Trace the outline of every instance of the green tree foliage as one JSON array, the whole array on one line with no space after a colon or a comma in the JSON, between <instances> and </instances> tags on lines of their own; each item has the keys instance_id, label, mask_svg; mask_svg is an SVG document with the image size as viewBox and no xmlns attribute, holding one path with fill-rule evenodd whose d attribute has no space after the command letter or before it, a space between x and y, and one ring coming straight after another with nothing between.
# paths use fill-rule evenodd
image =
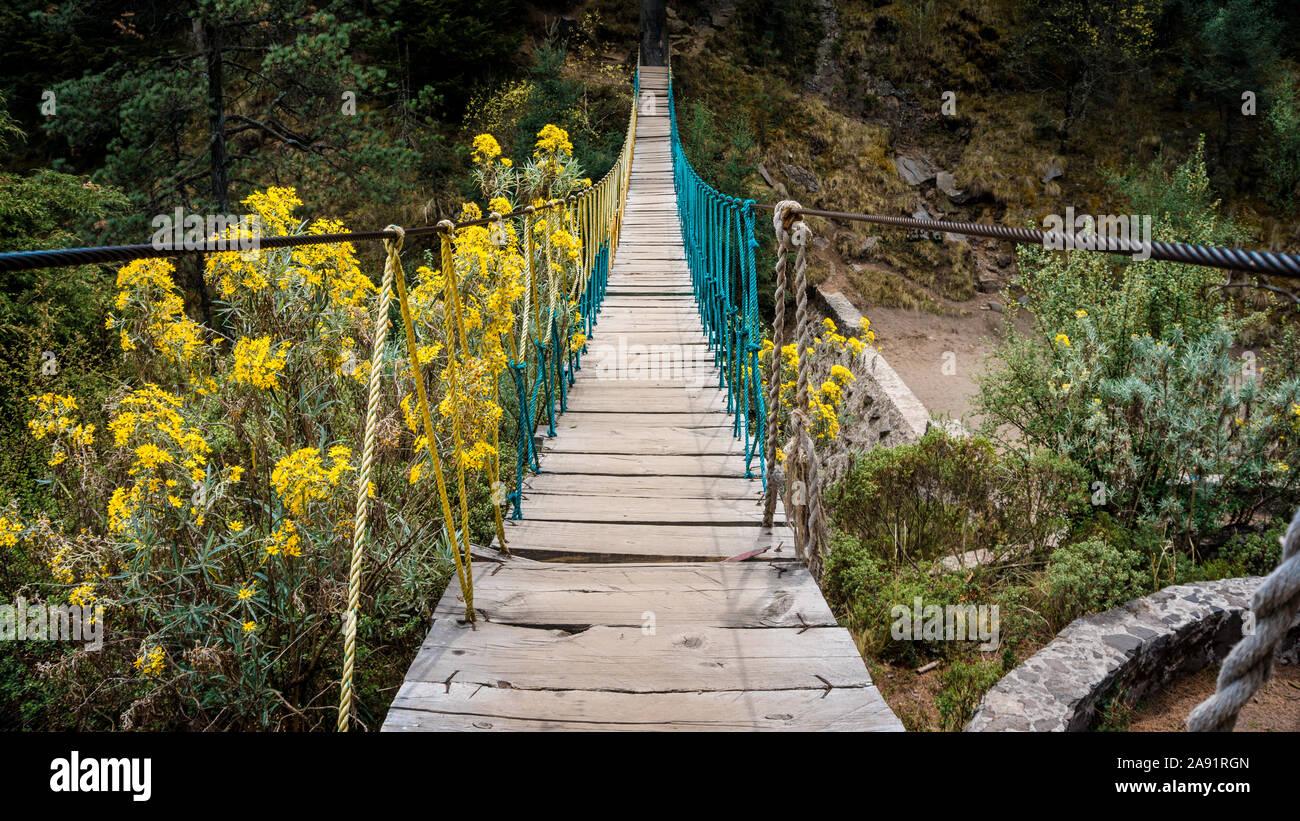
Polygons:
<instances>
[{"instance_id":1,"label":"green tree foliage","mask_svg":"<svg viewBox=\"0 0 1300 821\"><path fill-rule=\"evenodd\" d=\"M15 272L0 279L0 495L37 506L37 466L44 461L25 432L26 396L76 385L83 396L102 396L109 388L116 365L104 323L112 284L97 265L68 268ZM126 199L120 192L83 181L73 176L45 170L29 175L0 173L0 252L69 246L90 227L88 223L114 214L126 206Z\"/></svg>"},{"instance_id":2,"label":"green tree foliage","mask_svg":"<svg viewBox=\"0 0 1300 821\"><path fill-rule=\"evenodd\" d=\"M1132 72L1149 55L1155 36L1155 25L1162 11L1165 0L1064 0L1053 5L1048 14L1039 3L1020 0L1018 12L1025 25L1019 32L1017 51L1022 68L1031 83L1053 90L1060 95L1062 116L1057 130L1064 143L1088 114L1096 96L1112 90L1117 79Z\"/></svg>"},{"instance_id":3,"label":"green tree foliage","mask_svg":"<svg viewBox=\"0 0 1300 821\"><path fill-rule=\"evenodd\" d=\"M524 10L521 3L509 0L398 0L392 16L395 33L395 65L405 66L410 73L410 87L431 103L431 108L440 114L460 111L476 87L512 76L517 68L517 54L523 31Z\"/></svg>"},{"instance_id":4,"label":"green tree foliage","mask_svg":"<svg viewBox=\"0 0 1300 821\"><path fill-rule=\"evenodd\" d=\"M802 0L773 4L755 0L740 0L735 13L741 28L741 42L745 59L755 65L770 68L779 76L798 81L815 69L817 47L825 35L815 0Z\"/></svg>"},{"instance_id":5,"label":"green tree foliage","mask_svg":"<svg viewBox=\"0 0 1300 821\"><path fill-rule=\"evenodd\" d=\"M255 186L284 181L297 182L308 195L328 197L336 212L359 202L395 203L403 166L413 159L412 152L383 132L376 102L388 84L384 71L361 60L357 51L369 40L387 36L386 23L349 2L308 3L303 0L197 0L171 16L170 36L158 38L152 61L124 60L53 85L60 106L45 128L77 153L104 157L95 179L123 187L132 196L132 216L113 226L112 237L138 237L147 230L149 217L177 206L222 212ZM346 107L345 93L353 96L355 113Z\"/></svg>"},{"instance_id":6,"label":"green tree foliage","mask_svg":"<svg viewBox=\"0 0 1300 821\"><path fill-rule=\"evenodd\" d=\"M1293 71L1281 73L1279 80L1272 87L1268 104L1266 139L1260 144L1259 159L1266 172L1266 194L1274 205L1282 211L1294 213L1300 200L1300 75Z\"/></svg>"},{"instance_id":7,"label":"green tree foliage","mask_svg":"<svg viewBox=\"0 0 1300 821\"><path fill-rule=\"evenodd\" d=\"M1217 114L1216 155L1225 162L1239 125L1251 120L1240 115L1245 91L1261 95L1280 56L1277 38L1280 28L1272 0L1206 0L1191 4L1187 14L1194 29L1184 59L1184 72L1194 106L1209 108Z\"/></svg>"},{"instance_id":8,"label":"green tree foliage","mask_svg":"<svg viewBox=\"0 0 1300 821\"><path fill-rule=\"evenodd\" d=\"M625 137L631 97L630 78L620 70L612 70L602 81L592 82L592 78L578 79L567 62L569 53L554 29L534 52L532 64L523 78L490 86L480 92L467 104L464 130L470 134L489 133L498 138L506 154L522 169L530 160L540 131L547 123L566 129L573 145L573 154L580 162L583 174L594 181L600 179L616 162ZM462 196L472 196L472 186L466 180Z\"/></svg>"}]
</instances>

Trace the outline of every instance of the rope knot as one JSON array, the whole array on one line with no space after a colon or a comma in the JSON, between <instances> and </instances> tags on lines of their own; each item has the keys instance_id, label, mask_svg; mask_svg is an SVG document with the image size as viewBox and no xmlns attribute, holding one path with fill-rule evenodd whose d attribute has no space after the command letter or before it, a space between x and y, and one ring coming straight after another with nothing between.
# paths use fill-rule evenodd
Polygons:
<instances>
[{"instance_id":1,"label":"rope knot","mask_svg":"<svg viewBox=\"0 0 1300 821\"><path fill-rule=\"evenodd\" d=\"M794 213L802 210L801 205L795 200L783 200L774 205L773 216L773 225L775 233L782 244L786 243L792 222L795 218Z\"/></svg>"},{"instance_id":2,"label":"rope knot","mask_svg":"<svg viewBox=\"0 0 1300 821\"><path fill-rule=\"evenodd\" d=\"M384 230L396 233L397 236L395 240L384 239L384 243L389 253L400 253L404 243L405 231L400 225L390 224Z\"/></svg>"},{"instance_id":3,"label":"rope knot","mask_svg":"<svg viewBox=\"0 0 1300 821\"><path fill-rule=\"evenodd\" d=\"M790 240L791 244L797 247L806 245L811 238L812 233L810 227L801 219L797 219L792 228L790 234Z\"/></svg>"}]
</instances>

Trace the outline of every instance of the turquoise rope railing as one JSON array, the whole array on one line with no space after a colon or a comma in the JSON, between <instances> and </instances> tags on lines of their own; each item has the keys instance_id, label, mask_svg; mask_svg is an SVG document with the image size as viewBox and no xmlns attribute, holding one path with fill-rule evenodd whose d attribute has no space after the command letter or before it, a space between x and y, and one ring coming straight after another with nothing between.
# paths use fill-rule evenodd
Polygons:
<instances>
[{"instance_id":1,"label":"turquoise rope railing","mask_svg":"<svg viewBox=\"0 0 1300 821\"><path fill-rule=\"evenodd\" d=\"M719 367L719 386L727 389L727 411L733 415L733 434L745 442L746 478L753 478L753 461L757 459L764 490L767 484L766 466L761 456L766 414L758 359L762 341L758 307L753 200L732 197L721 193L704 181L689 163L680 140L670 68L668 82L670 141L678 214L696 301L715 364Z\"/></svg>"},{"instance_id":2,"label":"turquoise rope railing","mask_svg":"<svg viewBox=\"0 0 1300 821\"><path fill-rule=\"evenodd\" d=\"M542 473L534 438L543 396L547 405L542 419L547 425L547 437L556 437L556 416L567 412L568 388L574 384L576 371L580 369L580 355L588 350L586 342L579 351L571 350L568 340L561 339L559 317L549 314L532 340L535 361L530 363L526 346L518 352L521 362L509 361L519 410L516 431L516 455L515 488L507 497L512 521L523 518L523 479L527 472ZM586 269L586 281L577 298L582 330L587 341L593 337L608 284L611 242L617 242L617 231L606 231ZM615 164L592 189L603 189L613 204L621 202L627 185L626 166L632 159L628 155L624 161ZM577 208L587 208L587 226L599 216L594 202L578 202ZM636 135L630 126L624 144L625 155ZM536 375L529 391L528 364L535 366ZM639 71L634 78L634 108L639 85ZM567 305L557 305L555 311L568 310ZM603 187L612 175L611 186ZM584 242L592 241L583 235Z\"/></svg>"}]
</instances>

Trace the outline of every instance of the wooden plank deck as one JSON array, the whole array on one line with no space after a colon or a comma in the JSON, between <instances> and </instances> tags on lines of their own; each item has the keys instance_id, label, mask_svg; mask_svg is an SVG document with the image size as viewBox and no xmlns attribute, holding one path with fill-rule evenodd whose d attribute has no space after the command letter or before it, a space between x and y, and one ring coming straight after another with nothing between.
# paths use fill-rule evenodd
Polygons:
<instances>
[{"instance_id":1,"label":"wooden plank deck","mask_svg":"<svg viewBox=\"0 0 1300 821\"><path fill-rule=\"evenodd\" d=\"M847 630L837 625L816 584L796 558L782 511L773 533L762 532L761 482L746 475L743 441L733 436L733 421L696 310L675 207L667 122L666 73L643 68L642 87L657 94L657 115L640 115L622 240L612 264L608 293L554 438L543 437L542 474L526 479L523 521L507 522L506 537L514 557L474 563L476 628L466 625L459 587L453 582L435 609L434 622L382 726L385 731L496 730L902 730L902 726L879 695Z\"/></svg>"}]
</instances>

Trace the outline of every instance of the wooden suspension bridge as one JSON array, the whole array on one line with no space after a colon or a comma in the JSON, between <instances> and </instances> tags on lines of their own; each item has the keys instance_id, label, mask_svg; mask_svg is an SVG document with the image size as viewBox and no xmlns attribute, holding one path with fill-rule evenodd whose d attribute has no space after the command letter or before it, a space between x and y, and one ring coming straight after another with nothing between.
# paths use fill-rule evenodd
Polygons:
<instances>
[{"instance_id":1,"label":"wooden suspension bridge","mask_svg":"<svg viewBox=\"0 0 1300 821\"><path fill-rule=\"evenodd\" d=\"M766 207L713 190L691 167L676 131L670 68L641 65L625 150L602 180L564 198L460 223L329 234L310 232L259 237L260 249L383 240L387 257L380 289L349 575L338 729L349 728L375 428L382 396L383 343L395 284L427 442L436 438L423 383L400 257L404 237L440 235L443 269L452 272L456 231L521 219L530 277L536 276L532 230L553 221L581 235L580 270L571 287L545 247L551 306L545 323L536 297L531 327L525 299L518 362L510 361L520 405L512 521L504 522L496 499L501 551L470 550L466 507L457 533L436 450L431 455L460 577L435 606L433 624L384 721L383 730L903 730L872 681L850 633L838 626L813 577L826 540L817 463L805 416L812 317L805 305L809 216L1063 248L1064 234L996 225L804 209L791 199ZM1284 559L1254 596L1261 627L1233 649L1214 695L1188 721L1192 729L1226 729L1262 679L1258 671L1294 618L1300 574L1300 519L1298 513L1284 542ZM1111 238L1078 248L1096 253L1131 254L1258 275L1300 278L1300 256L1264 251ZM781 422L780 372L761 360L754 226L756 210L772 211L777 253L771 344L780 351L791 341L798 353L797 393L787 423ZM218 236L197 247L134 245L0 253L0 272L229 251ZM445 322L461 310L455 276L446 276L442 303ZM546 404L547 436L536 438L529 396ZM786 297L796 296L792 329L784 321ZM457 454L454 464L463 500L465 463ZM779 493L791 493L791 511L782 511ZM473 578L460 572L472 557Z\"/></svg>"},{"instance_id":2,"label":"wooden suspension bridge","mask_svg":"<svg viewBox=\"0 0 1300 821\"><path fill-rule=\"evenodd\" d=\"M459 587L450 584L434 612L434 622L382 726L385 731L486 730L903 730L875 687L849 631L838 626L810 573L796 557L781 511L770 533L762 529L761 483L745 477L745 457L697 310L678 216L671 156L667 68L640 68L641 111L637 124L621 241L615 254L595 336L577 371L566 413L542 448L542 472L527 485L528 518L505 529L512 556L474 562L474 604L480 619L470 626ZM671 362L651 359L650 351L675 351Z\"/></svg>"}]
</instances>

